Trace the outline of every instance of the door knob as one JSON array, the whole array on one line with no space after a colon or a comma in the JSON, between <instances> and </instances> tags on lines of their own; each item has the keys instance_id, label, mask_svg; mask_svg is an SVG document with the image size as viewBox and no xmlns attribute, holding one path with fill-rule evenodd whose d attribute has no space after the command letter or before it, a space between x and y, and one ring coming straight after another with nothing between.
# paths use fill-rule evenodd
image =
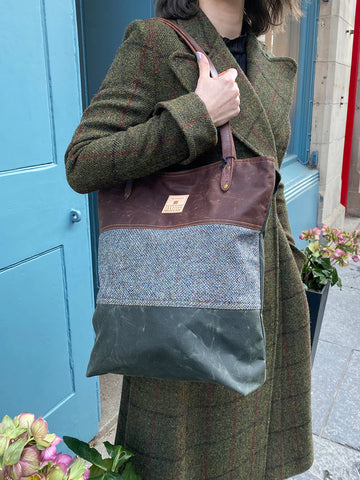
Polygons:
<instances>
[{"instance_id":1,"label":"door knob","mask_svg":"<svg viewBox=\"0 0 360 480\"><path fill-rule=\"evenodd\" d=\"M74 209L70 211L71 221L74 223L80 222L81 220L81 212L78 210L74 210Z\"/></svg>"}]
</instances>

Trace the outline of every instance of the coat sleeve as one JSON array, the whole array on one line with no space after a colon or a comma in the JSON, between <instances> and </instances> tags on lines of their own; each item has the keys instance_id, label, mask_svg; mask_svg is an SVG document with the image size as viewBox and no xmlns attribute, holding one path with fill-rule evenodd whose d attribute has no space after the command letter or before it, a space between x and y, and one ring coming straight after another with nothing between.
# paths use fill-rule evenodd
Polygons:
<instances>
[{"instance_id":1,"label":"coat sleeve","mask_svg":"<svg viewBox=\"0 0 360 480\"><path fill-rule=\"evenodd\" d=\"M66 174L70 186L79 193L87 193L102 188L111 187L128 180L145 176L180 162L190 162L199 155L217 143L217 131L202 100L193 92L168 101L156 100L156 86L159 79L156 63L154 46L156 41L150 21L137 20L129 26L123 43L99 91L85 112L79 125L65 154Z\"/></svg>"},{"instance_id":2,"label":"coat sleeve","mask_svg":"<svg viewBox=\"0 0 360 480\"><path fill-rule=\"evenodd\" d=\"M291 232L291 228L289 220L285 197L284 192L284 183L280 182L277 190L276 197L277 213L281 226L284 231L290 247L294 258L300 272L301 272L306 258L303 252L296 247L294 239Z\"/></svg>"}]
</instances>

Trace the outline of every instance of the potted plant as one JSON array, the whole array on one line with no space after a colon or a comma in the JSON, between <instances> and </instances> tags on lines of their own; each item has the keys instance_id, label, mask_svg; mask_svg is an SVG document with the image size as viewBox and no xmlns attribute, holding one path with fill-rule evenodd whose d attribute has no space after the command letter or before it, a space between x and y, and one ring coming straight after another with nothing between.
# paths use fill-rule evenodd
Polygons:
<instances>
[{"instance_id":1,"label":"potted plant","mask_svg":"<svg viewBox=\"0 0 360 480\"><path fill-rule=\"evenodd\" d=\"M313 363L316 351L323 317L328 294L330 287L336 285L341 288L342 284L338 272L337 267L343 267L349 265L350 261L358 262L360 259L360 229L350 233L340 229L331 228L323 224L322 229L316 228L310 229L302 232L299 239L308 241L308 245L303 251L306 257L302 272L302 278L308 301L310 313L311 335L311 344L312 348L311 359Z\"/></svg>"},{"instance_id":2,"label":"potted plant","mask_svg":"<svg viewBox=\"0 0 360 480\"><path fill-rule=\"evenodd\" d=\"M103 442L110 457L103 459L99 452L86 443L71 437L63 437L67 446L85 460L73 458L69 455L57 452L57 445L61 442L61 438L49 433L47 422L41 417L37 418L32 414L25 412L12 419L6 414L0 424L0 480L85 480L93 478L99 480L141 480L129 460L133 455L121 446L115 446L107 442Z\"/></svg>"}]
</instances>

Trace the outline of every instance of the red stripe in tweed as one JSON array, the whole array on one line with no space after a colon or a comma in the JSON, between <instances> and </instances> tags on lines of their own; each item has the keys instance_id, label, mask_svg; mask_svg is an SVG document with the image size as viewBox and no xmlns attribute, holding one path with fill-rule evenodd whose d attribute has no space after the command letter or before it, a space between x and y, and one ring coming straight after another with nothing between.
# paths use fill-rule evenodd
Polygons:
<instances>
[{"instance_id":1,"label":"red stripe in tweed","mask_svg":"<svg viewBox=\"0 0 360 480\"><path fill-rule=\"evenodd\" d=\"M206 408L206 446L205 467L205 480L208 480L208 464L209 444L209 437L210 431L209 433L210 413L210 383L208 383L206 393L207 397Z\"/></svg>"},{"instance_id":2,"label":"red stripe in tweed","mask_svg":"<svg viewBox=\"0 0 360 480\"><path fill-rule=\"evenodd\" d=\"M284 68L287 63L288 62L284 62L281 67L279 71L279 72L278 76L275 90L272 102L270 106L267 111L267 114L268 116L272 108L274 103L277 96L278 86L279 86L280 78L282 72Z\"/></svg>"},{"instance_id":3,"label":"red stripe in tweed","mask_svg":"<svg viewBox=\"0 0 360 480\"><path fill-rule=\"evenodd\" d=\"M186 124L181 128L183 129L188 128L188 127L193 125L199 121L209 116L209 113L207 113L197 118Z\"/></svg>"},{"instance_id":4,"label":"red stripe in tweed","mask_svg":"<svg viewBox=\"0 0 360 480\"><path fill-rule=\"evenodd\" d=\"M151 34L149 33L143 48L141 57L139 67L138 73L134 89L132 95L124 109L120 122L120 129L123 129L123 126L125 119L126 114L130 107L134 99L140 83L140 80L145 61L146 57L146 53L151 38Z\"/></svg>"},{"instance_id":5,"label":"red stripe in tweed","mask_svg":"<svg viewBox=\"0 0 360 480\"><path fill-rule=\"evenodd\" d=\"M152 426L150 438L148 448L148 457L147 464L145 469L145 473L144 480L146 480L147 475L151 461L151 454L153 438L155 429L155 425L157 414L159 396L160 386L160 380L158 380L157 387L155 404L153 417L152 422Z\"/></svg>"},{"instance_id":6,"label":"red stripe in tweed","mask_svg":"<svg viewBox=\"0 0 360 480\"><path fill-rule=\"evenodd\" d=\"M265 148L269 149L269 145L264 140L262 136L257 133L257 131L254 126L242 112L240 109L240 114L245 121L249 124L252 131L255 135L261 142L264 146Z\"/></svg>"},{"instance_id":7,"label":"red stripe in tweed","mask_svg":"<svg viewBox=\"0 0 360 480\"><path fill-rule=\"evenodd\" d=\"M254 427L252 441L252 452L251 465L250 480L253 480L253 470L255 458L255 450L256 438L257 426L258 406L258 391L256 391L256 398L254 416Z\"/></svg>"},{"instance_id":8,"label":"red stripe in tweed","mask_svg":"<svg viewBox=\"0 0 360 480\"><path fill-rule=\"evenodd\" d=\"M302 455L299 438L297 424L295 408L293 393L291 377L290 371L289 356L287 341L286 334L285 325L283 325L283 339L284 343L286 360L287 368L288 383L290 395L292 403L292 413L295 432L297 448L298 452L299 460L299 465L302 470Z\"/></svg>"},{"instance_id":9,"label":"red stripe in tweed","mask_svg":"<svg viewBox=\"0 0 360 480\"><path fill-rule=\"evenodd\" d=\"M236 393L235 398L234 414L233 429L233 442L232 447L231 466L231 475L230 480L233 480L234 461L235 457L236 439L237 417L238 399L238 393Z\"/></svg>"},{"instance_id":10,"label":"red stripe in tweed","mask_svg":"<svg viewBox=\"0 0 360 480\"><path fill-rule=\"evenodd\" d=\"M196 64L188 58L185 58L185 60L190 67L194 70L198 71L198 68Z\"/></svg>"},{"instance_id":11,"label":"red stripe in tweed","mask_svg":"<svg viewBox=\"0 0 360 480\"><path fill-rule=\"evenodd\" d=\"M218 50L214 49L212 45L210 45L206 44L208 45L203 45L203 48L209 49L208 50L213 52L223 60L223 61L228 62L228 58L220 52ZM230 68L235 68L230 64L228 63L227 67ZM238 73L241 70L237 68Z\"/></svg>"},{"instance_id":12,"label":"red stripe in tweed","mask_svg":"<svg viewBox=\"0 0 360 480\"><path fill-rule=\"evenodd\" d=\"M179 441L178 458L177 463L177 467L176 476L175 480L179 480L178 479L180 468L180 464L182 449L182 443L184 432L185 408L186 410L186 385L184 382L183 389L183 403L182 408L181 427L181 431Z\"/></svg>"}]
</instances>

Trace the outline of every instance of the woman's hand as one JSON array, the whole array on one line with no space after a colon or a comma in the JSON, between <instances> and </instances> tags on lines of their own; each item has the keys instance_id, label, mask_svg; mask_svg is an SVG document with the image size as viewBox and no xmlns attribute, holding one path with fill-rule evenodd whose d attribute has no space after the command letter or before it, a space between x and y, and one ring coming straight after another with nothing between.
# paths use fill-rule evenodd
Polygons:
<instances>
[{"instance_id":1,"label":"woman's hand","mask_svg":"<svg viewBox=\"0 0 360 480\"><path fill-rule=\"evenodd\" d=\"M210 77L210 67L207 58L199 52L197 54L199 69L199 77L197 87L195 92L201 99L204 103L215 126L218 127L226 123L231 119L238 115L240 111L240 94L239 89L235 80L238 74L235 68L231 68L223 72L216 78Z\"/></svg>"}]
</instances>

